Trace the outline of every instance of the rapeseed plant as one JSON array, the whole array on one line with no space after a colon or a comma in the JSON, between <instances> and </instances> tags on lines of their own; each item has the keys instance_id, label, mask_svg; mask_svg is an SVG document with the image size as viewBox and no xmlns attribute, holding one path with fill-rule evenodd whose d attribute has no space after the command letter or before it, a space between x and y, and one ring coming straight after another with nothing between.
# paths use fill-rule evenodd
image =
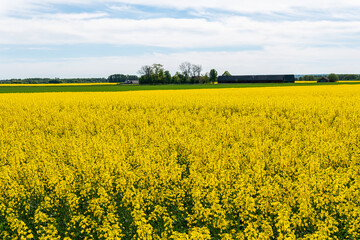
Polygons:
<instances>
[{"instance_id":1,"label":"rapeseed plant","mask_svg":"<svg viewBox=\"0 0 360 240\"><path fill-rule=\"evenodd\" d=\"M0 94L0 239L360 239L360 89L358 85L197 90L86 93Z\"/></svg>"}]
</instances>

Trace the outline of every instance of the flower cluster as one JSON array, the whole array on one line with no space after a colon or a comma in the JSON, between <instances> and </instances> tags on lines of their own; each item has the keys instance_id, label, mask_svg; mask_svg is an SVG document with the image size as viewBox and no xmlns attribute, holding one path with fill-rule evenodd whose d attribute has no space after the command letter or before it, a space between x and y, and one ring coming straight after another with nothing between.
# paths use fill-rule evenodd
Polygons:
<instances>
[{"instance_id":1,"label":"flower cluster","mask_svg":"<svg viewBox=\"0 0 360 240\"><path fill-rule=\"evenodd\" d=\"M314 86L230 89L81 93L0 94L0 239L267 239L360 239L360 88L357 84L356 85Z\"/></svg>"}]
</instances>

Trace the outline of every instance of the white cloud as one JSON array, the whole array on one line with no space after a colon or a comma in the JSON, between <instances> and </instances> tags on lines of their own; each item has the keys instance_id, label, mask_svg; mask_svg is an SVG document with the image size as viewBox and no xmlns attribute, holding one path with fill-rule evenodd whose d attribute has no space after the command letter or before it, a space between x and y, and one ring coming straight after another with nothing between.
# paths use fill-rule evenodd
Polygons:
<instances>
[{"instance_id":1,"label":"white cloud","mask_svg":"<svg viewBox=\"0 0 360 240\"><path fill-rule=\"evenodd\" d=\"M114 72L135 73L141 65L157 62L163 63L174 72L181 61L190 61L203 64L205 69L217 68L221 71L227 69L235 73L280 73L291 72L295 73L310 72L316 73L333 71L342 72L356 72L359 62L360 45L358 41L360 34L360 18L356 15L360 8L360 1L346 0L339 1L331 0L306 0L300 1L278 0L274 1L264 0L184 0L180 1L158 0L36 0L0 0L0 49L8 49L7 45L17 44L30 46L34 49L47 45L56 45L80 43L92 44L155 46L176 49L219 48L229 49L245 46L257 46L264 50L254 51L230 52L209 51L205 52L196 51L173 54L160 54L139 56L67 59L42 62L38 60L30 61L12 62L7 59L0 59L0 78L39 76L67 77L80 76L106 76ZM168 8L168 17L139 19L129 19L112 16L105 10L129 13L139 12L134 4L144 5L149 7ZM96 12L71 13L60 10L53 14L48 13L55 8L54 4L66 4L73 6L97 4L102 7ZM171 9L185 10L198 18L171 18ZM280 15L293 16L293 18L285 17L282 21Z\"/></svg>"},{"instance_id":2,"label":"white cloud","mask_svg":"<svg viewBox=\"0 0 360 240\"><path fill-rule=\"evenodd\" d=\"M187 0L179 1L157 0L148 1L144 0L94 0L90 1L80 0L3 0L0 10L0 44L60 44L79 43L130 44L176 48L214 47L225 46L254 45L267 46L271 45L294 44L335 44L349 41L349 35L360 36L360 19L355 20L354 10L360 7L360 2L348 0L344 0L340 2L333 0L307 0L299 1L279 0L275 1L261 0L207 0ZM102 12L88 13L71 13L62 12L54 14L42 13L40 9L49 8L55 3L62 4L109 4L109 8L121 11L135 11L131 4L139 4L143 5L181 9L191 9L190 14L194 11L200 15L209 15L208 8L242 12L258 12L262 13L279 12L290 14L295 11L294 15L299 15L304 8L322 11L341 18L350 18L344 21L301 19L283 21L250 17L242 17L230 15L221 15L210 20L198 18L194 19L154 18L138 20L109 17L107 13ZM27 18L10 17L5 15L10 12L18 12L20 17L23 13ZM351 9L347 15L343 8ZM117 7L115 3L125 4Z\"/></svg>"},{"instance_id":3,"label":"white cloud","mask_svg":"<svg viewBox=\"0 0 360 240\"><path fill-rule=\"evenodd\" d=\"M55 61L34 62L25 60L20 62L16 61L3 63L0 64L0 79L11 78L46 77L106 77L114 73L136 74L142 65L148 65L154 63L161 63L174 74L177 70L180 63L184 61L190 61L194 63L203 65L204 72L208 72L212 68L217 69L219 73L229 70L233 74L270 74L293 73L328 73L332 72L341 73L353 73L354 69L358 69L359 61L360 48L325 48L295 49L284 46L282 47L267 48L263 51L221 52L188 52L169 54L151 54L140 56L88 58L63 59Z\"/></svg>"},{"instance_id":4,"label":"white cloud","mask_svg":"<svg viewBox=\"0 0 360 240\"><path fill-rule=\"evenodd\" d=\"M40 10L55 4L82 5L97 4L101 5L108 4L114 7L114 4L123 4L125 5L118 8L124 10L133 4L154 7L180 9L192 9L196 10L213 9L220 11L231 11L245 13L269 13L274 12L283 13L285 12L289 14L300 9L299 11L303 11L306 9L325 11L329 14L342 15L342 9L353 10L360 7L360 2L352 0L344 0L340 1L336 0L304 0L300 1L278 0L206 0L184 0L180 1L158 0L84 0L2 0L0 11L0 15L12 12L22 12Z\"/></svg>"},{"instance_id":5,"label":"white cloud","mask_svg":"<svg viewBox=\"0 0 360 240\"><path fill-rule=\"evenodd\" d=\"M224 0L184 0L180 1L158 0L154 0L150 1L146 0L114 0L113 2L128 4L136 4L149 6L164 7L179 9L206 9L211 8L211 9L232 11L241 12L261 12L265 13L274 12L287 12L298 8L315 9L332 11L337 12L341 9L347 8L352 9L355 7L360 7L360 2L352 0L344 0L340 1L336 0L304 0L300 1L278 0Z\"/></svg>"},{"instance_id":6,"label":"white cloud","mask_svg":"<svg viewBox=\"0 0 360 240\"><path fill-rule=\"evenodd\" d=\"M101 12L97 13L65 13L49 14L45 14L41 15L41 18L37 17L34 17L30 20L26 20L24 21L29 21L44 20L44 19L48 20L63 21L70 22L80 20L86 21L87 20L94 19L98 19L103 18L108 16L108 14L106 13Z\"/></svg>"},{"instance_id":7,"label":"white cloud","mask_svg":"<svg viewBox=\"0 0 360 240\"><path fill-rule=\"evenodd\" d=\"M47 15L41 18L25 19L8 18L0 20L0 44L54 44L89 43L127 45L131 44L175 48L190 48L258 45L258 46L293 45L345 44L354 36L360 35L360 21L284 21L280 22L258 21L244 17L229 17L212 21L203 19L179 19L165 18L141 20L105 18L103 13L88 14L88 13L80 14L63 14Z\"/></svg>"},{"instance_id":8,"label":"white cloud","mask_svg":"<svg viewBox=\"0 0 360 240\"><path fill-rule=\"evenodd\" d=\"M142 13L142 11L140 11L134 7L129 5L119 5L121 6L115 5L109 5L108 8L115 11L119 12L132 13Z\"/></svg>"}]
</instances>

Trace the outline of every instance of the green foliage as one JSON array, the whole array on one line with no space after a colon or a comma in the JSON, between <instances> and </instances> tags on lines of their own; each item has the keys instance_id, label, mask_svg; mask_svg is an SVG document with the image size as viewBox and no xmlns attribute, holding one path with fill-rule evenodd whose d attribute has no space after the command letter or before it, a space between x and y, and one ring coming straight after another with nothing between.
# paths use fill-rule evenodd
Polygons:
<instances>
[{"instance_id":1,"label":"green foliage","mask_svg":"<svg viewBox=\"0 0 360 240\"><path fill-rule=\"evenodd\" d=\"M164 84L164 70L163 65L159 64L153 64L152 67L153 72L152 79L152 84Z\"/></svg>"},{"instance_id":2,"label":"green foliage","mask_svg":"<svg viewBox=\"0 0 360 240\"><path fill-rule=\"evenodd\" d=\"M175 84L181 84L181 78L180 78L178 73L176 73L172 78L172 83Z\"/></svg>"},{"instance_id":3,"label":"green foliage","mask_svg":"<svg viewBox=\"0 0 360 240\"><path fill-rule=\"evenodd\" d=\"M148 65L145 65L141 67L141 69L137 72L142 75L139 80L139 83L142 84L152 84L152 75L154 74L153 69L152 67Z\"/></svg>"},{"instance_id":4,"label":"green foliage","mask_svg":"<svg viewBox=\"0 0 360 240\"><path fill-rule=\"evenodd\" d=\"M217 82L217 78L218 74L216 70L215 69L211 69L210 72L210 82L212 83Z\"/></svg>"},{"instance_id":5,"label":"green foliage","mask_svg":"<svg viewBox=\"0 0 360 240\"><path fill-rule=\"evenodd\" d=\"M184 62L179 65L179 68L181 72L179 75L179 77L183 80L180 82L184 83L197 84L201 82L202 82L201 75L202 67L201 65L193 64L189 63L191 62Z\"/></svg>"},{"instance_id":6,"label":"green foliage","mask_svg":"<svg viewBox=\"0 0 360 240\"><path fill-rule=\"evenodd\" d=\"M177 73L177 77L178 76L180 80L180 84L184 84L189 83L189 77L187 77L187 76L180 73Z\"/></svg>"},{"instance_id":7,"label":"green foliage","mask_svg":"<svg viewBox=\"0 0 360 240\"><path fill-rule=\"evenodd\" d=\"M332 73L328 75L329 81L331 82L335 82L339 81L339 79L338 75L334 74L336 73Z\"/></svg>"},{"instance_id":8,"label":"green foliage","mask_svg":"<svg viewBox=\"0 0 360 240\"><path fill-rule=\"evenodd\" d=\"M164 77L165 83L172 83L172 78L170 72L166 70L164 73Z\"/></svg>"},{"instance_id":9,"label":"green foliage","mask_svg":"<svg viewBox=\"0 0 360 240\"><path fill-rule=\"evenodd\" d=\"M201 76L201 80L203 84L208 84L210 81L209 75L207 72L206 74Z\"/></svg>"},{"instance_id":10,"label":"green foliage","mask_svg":"<svg viewBox=\"0 0 360 240\"><path fill-rule=\"evenodd\" d=\"M138 76L134 75L115 74L114 74L108 77L108 79L109 82L123 82L137 80L139 79Z\"/></svg>"},{"instance_id":11,"label":"green foliage","mask_svg":"<svg viewBox=\"0 0 360 240\"><path fill-rule=\"evenodd\" d=\"M53 84L57 84L64 83L59 79L52 79L54 80L49 80L49 82L47 83Z\"/></svg>"},{"instance_id":12,"label":"green foliage","mask_svg":"<svg viewBox=\"0 0 360 240\"><path fill-rule=\"evenodd\" d=\"M221 75L224 76L233 76L227 71L226 71Z\"/></svg>"},{"instance_id":13,"label":"green foliage","mask_svg":"<svg viewBox=\"0 0 360 240\"><path fill-rule=\"evenodd\" d=\"M171 79L171 77L170 73L168 71L167 75L168 74L165 78L165 71L162 64L153 64L152 66L146 65L142 67L139 71L140 75L141 73L142 75L139 80L139 83L142 84L148 84L153 85L170 83L167 80Z\"/></svg>"},{"instance_id":14,"label":"green foliage","mask_svg":"<svg viewBox=\"0 0 360 240\"><path fill-rule=\"evenodd\" d=\"M138 82L142 85L148 85L171 84L196 84L203 83L201 75L202 66L189 63L190 62L185 62L180 65L181 72L178 72L172 77L169 71L164 69L163 65L159 64L154 64L150 66L148 65L142 66L138 72L141 76Z\"/></svg>"},{"instance_id":15,"label":"green foliage","mask_svg":"<svg viewBox=\"0 0 360 240\"><path fill-rule=\"evenodd\" d=\"M339 80L342 81L353 81L360 80L360 75L356 74L339 74L338 77L339 75Z\"/></svg>"},{"instance_id":16,"label":"green foliage","mask_svg":"<svg viewBox=\"0 0 360 240\"><path fill-rule=\"evenodd\" d=\"M299 81L316 81L316 79L314 75L305 75L301 77L300 76Z\"/></svg>"},{"instance_id":17,"label":"green foliage","mask_svg":"<svg viewBox=\"0 0 360 240\"><path fill-rule=\"evenodd\" d=\"M10 80L5 80L1 82L5 84L7 83L20 84L24 83L23 82L23 81L19 79L14 79Z\"/></svg>"}]
</instances>

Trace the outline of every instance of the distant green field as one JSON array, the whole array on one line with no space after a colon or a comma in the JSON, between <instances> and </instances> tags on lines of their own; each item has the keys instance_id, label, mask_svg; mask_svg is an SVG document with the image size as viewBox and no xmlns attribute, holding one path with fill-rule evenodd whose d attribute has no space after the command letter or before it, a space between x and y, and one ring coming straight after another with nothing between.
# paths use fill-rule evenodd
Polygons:
<instances>
[{"instance_id":1,"label":"distant green field","mask_svg":"<svg viewBox=\"0 0 360 240\"><path fill-rule=\"evenodd\" d=\"M207 89L230 88L242 88L263 87L298 86L316 86L329 85L352 84L360 84L359 82L350 82L346 83L300 83L302 84L294 83L273 83L251 84L218 84L214 85L208 84L181 85L105 85L83 86L17 86L0 86L0 93L29 93L52 92L106 92L129 91L154 90L171 90L194 89Z\"/></svg>"}]
</instances>

